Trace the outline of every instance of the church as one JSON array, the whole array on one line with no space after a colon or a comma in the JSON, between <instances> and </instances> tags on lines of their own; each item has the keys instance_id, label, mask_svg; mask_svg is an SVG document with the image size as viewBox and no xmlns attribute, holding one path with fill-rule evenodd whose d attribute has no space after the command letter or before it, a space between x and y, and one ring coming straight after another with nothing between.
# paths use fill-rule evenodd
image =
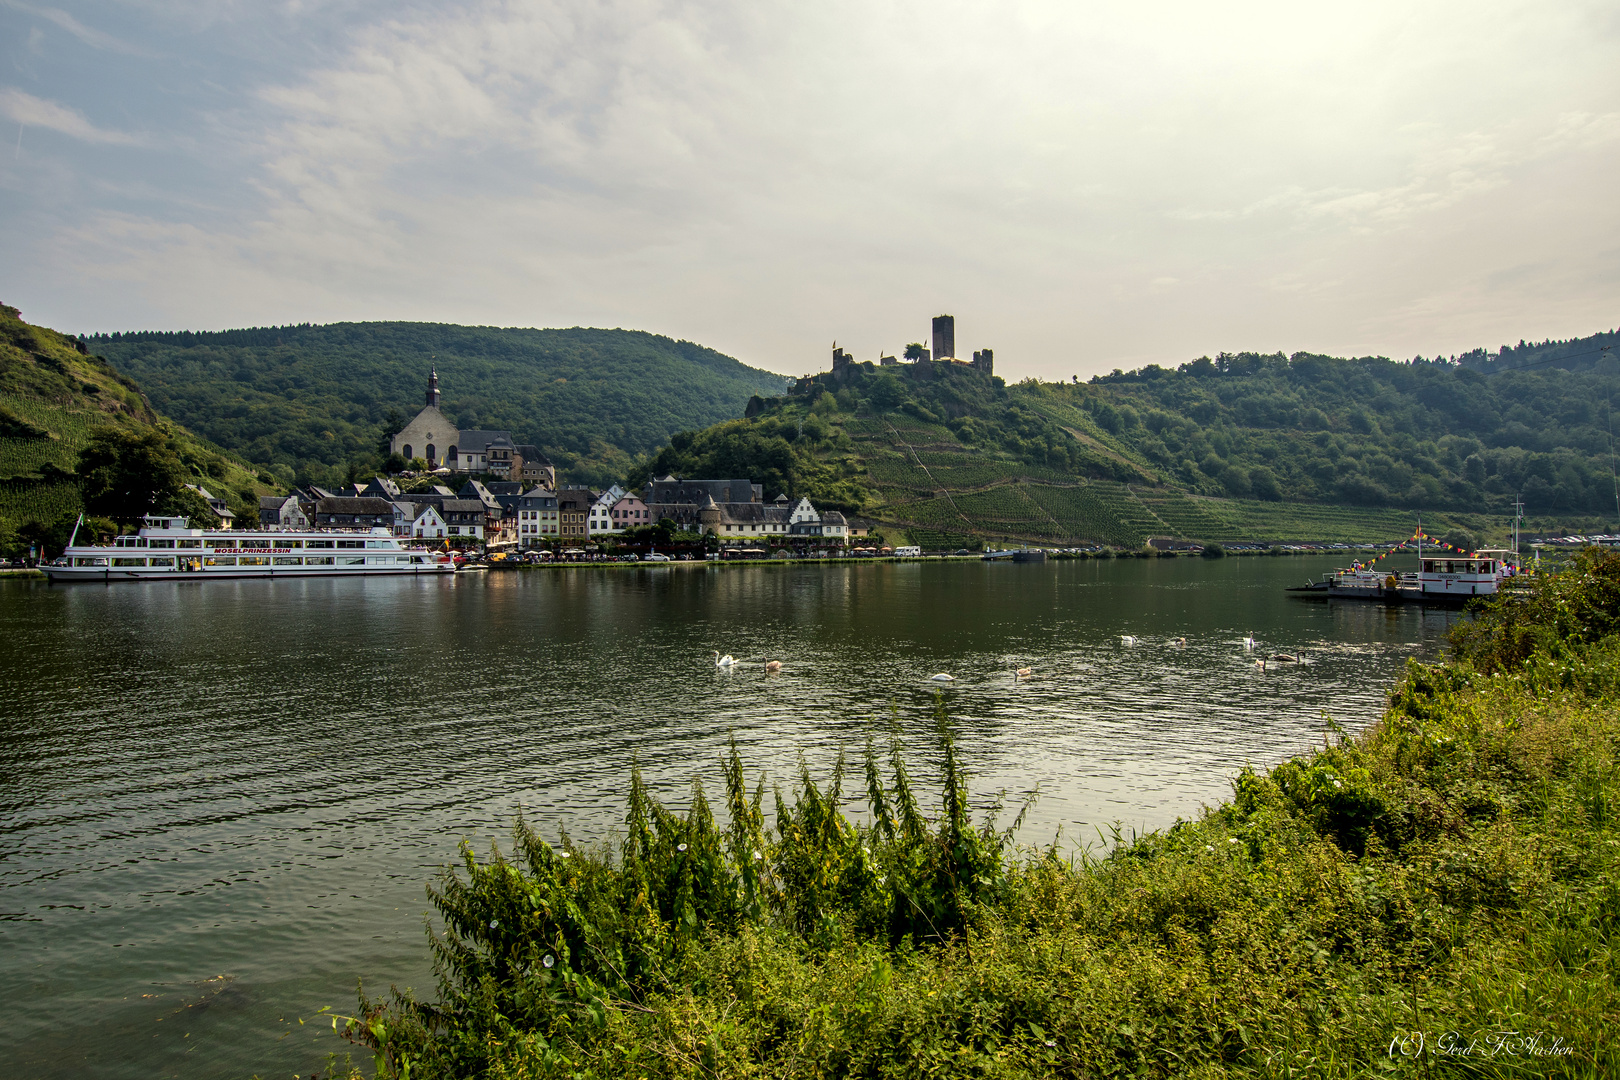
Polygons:
<instances>
[{"instance_id":1,"label":"church","mask_svg":"<svg viewBox=\"0 0 1620 1080\"><path fill-rule=\"evenodd\" d=\"M549 489L555 488L555 471L550 461L533 445L515 444L510 431L460 430L440 409L440 391L435 366L430 372L424 409L390 439L390 451L401 455L407 463L419 457L427 461L430 469L446 468L454 472L491 475L504 479L534 482Z\"/></svg>"}]
</instances>

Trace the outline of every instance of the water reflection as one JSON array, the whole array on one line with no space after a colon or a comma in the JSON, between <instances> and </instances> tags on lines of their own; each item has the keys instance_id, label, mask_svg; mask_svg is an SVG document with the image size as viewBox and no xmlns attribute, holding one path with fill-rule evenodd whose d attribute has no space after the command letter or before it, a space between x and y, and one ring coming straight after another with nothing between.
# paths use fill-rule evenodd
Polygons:
<instances>
[{"instance_id":1,"label":"water reflection","mask_svg":"<svg viewBox=\"0 0 1620 1080\"><path fill-rule=\"evenodd\" d=\"M1155 828L1225 796L1227 780L1245 761L1264 765L1320 738L1324 710L1352 729L1377 716L1388 683L1409 655L1430 655L1454 613L1292 601L1280 589L1326 567L1302 560L1232 559L1016 565L682 568L496 574L450 580L220 582L110 587L0 584L0 878L0 995L15 1005L9 1029L23 1076L309 1072L332 1046L284 1019L350 1001L354 977L429 986L421 929L424 883L464 836L484 845L521 805L533 820L586 837L605 834L620 820L630 760L675 804L696 772L713 781L727 737L734 734L751 769L788 781L800 755L823 773L838 753L896 731L919 773L935 762L932 703L942 693L983 801L996 791L1042 790L1025 835L1083 837L1103 822ZM1306 660L1256 669L1255 656L1281 652ZM745 661L730 671L714 667L711 649ZM942 690L927 677L944 670L957 679Z\"/></svg>"}]
</instances>

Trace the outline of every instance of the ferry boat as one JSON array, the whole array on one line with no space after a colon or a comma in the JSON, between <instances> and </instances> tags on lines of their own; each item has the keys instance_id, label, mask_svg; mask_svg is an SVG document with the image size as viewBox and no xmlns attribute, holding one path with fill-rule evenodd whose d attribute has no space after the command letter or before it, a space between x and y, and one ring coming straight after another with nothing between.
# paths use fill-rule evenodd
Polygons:
<instances>
[{"instance_id":1,"label":"ferry boat","mask_svg":"<svg viewBox=\"0 0 1620 1080\"><path fill-rule=\"evenodd\" d=\"M154 580L179 581L225 578L448 574L456 570L450 554L407 545L383 527L364 531L278 530L205 530L191 528L186 517L147 516L136 534L116 537L112 545L77 545L77 524L62 557L39 566L53 582Z\"/></svg>"},{"instance_id":2,"label":"ferry boat","mask_svg":"<svg viewBox=\"0 0 1620 1080\"><path fill-rule=\"evenodd\" d=\"M1473 597L1494 595L1505 578L1517 572L1514 553L1505 549L1485 549L1466 555L1454 553L1441 557L1424 556L1420 548L1418 572L1383 573L1367 568L1338 570L1324 576L1322 580L1287 589L1291 594L1308 597L1371 600L1385 602L1464 603Z\"/></svg>"}]
</instances>

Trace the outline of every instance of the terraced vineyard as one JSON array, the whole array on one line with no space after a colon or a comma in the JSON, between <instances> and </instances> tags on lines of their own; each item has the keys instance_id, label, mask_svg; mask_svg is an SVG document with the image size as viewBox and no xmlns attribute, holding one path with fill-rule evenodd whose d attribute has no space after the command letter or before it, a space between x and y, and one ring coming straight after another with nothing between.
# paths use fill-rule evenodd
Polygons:
<instances>
[{"instance_id":1,"label":"terraced vineyard","mask_svg":"<svg viewBox=\"0 0 1620 1080\"><path fill-rule=\"evenodd\" d=\"M80 495L76 485L69 483L56 483L48 484L23 480L2 480L0 484L0 521L20 521L55 522L78 512L81 506Z\"/></svg>"},{"instance_id":2,"label":"terraced vineyard","mask_svg":"<svg viewBox=\"0 0 1620 1080\"><path fill-rule=\"evenodd\" d=\"M1213 500L1192 498L1180 492L1162 489L1132 489L1139 501L1163 523L1165 533L1179 538L1205 540L1227 539L1232 537L1232 526L1229 520L1214 513L1205 505Z\"/></svg>"},{"instance_id":3,"label":"terraced vineyard","mask_svg":"<svg viewBox=\"0 0 1620 1080\"><path fill-rule=\"evenodd\" d=\"M1031 487L1031 494L1041 509L1057 521L1068 538L1076 541L1099 542L1125 547L1139 547L1147 534L1136 524L1121 517L1115 500L1099 493L1097 484L1088 485L1066 488L1043 486Z\"/></svg>"},{"instance_id":4,"label":"terraced vineyard","mask_svg":"<svg viewBox=\"0 0 1620 1080\"><path fill-rule=\"evenodd\" d=\"M69 408L36 398L0 393L0 410L18 416L25 416L55 437L39 439L0 438L0 477L14 477L38 474L47 463L69 472L74 468L79 450L85 445L91 428L106 421L106 414L97 409Z\"/></svg>"}]
</instances>

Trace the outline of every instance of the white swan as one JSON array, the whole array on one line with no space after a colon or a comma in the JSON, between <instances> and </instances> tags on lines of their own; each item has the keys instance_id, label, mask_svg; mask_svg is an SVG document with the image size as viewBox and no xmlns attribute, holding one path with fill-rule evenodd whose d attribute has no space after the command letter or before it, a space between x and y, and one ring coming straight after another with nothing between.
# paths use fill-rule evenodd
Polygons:
<instances>
[{"instance_id":1,"label":"white swan","mask_svg":"<svg viewBox=\"0 0 1620 1080\"><path fill-rule=\"evenodd\" d=\"M1252 636L1246 636L1242 641L1242 645L1245 650L1251 650L1255 648L1257 643Z\"/></svg>"},{"instance_id":2,"label":"white swan","mask_svg":"<svg viewBox=\"0 0 1620 1080\"><path fill-rule=\"evenodd\" d=\"M942 682L951 682L955 681L954 676L946 673L937 673L930 677L931 681Z\"/></svg>"},{"instance_id":3,"label":"white swan","mask_svg":"<svg viewBox=\"0 0 1620 1080\"><path fill-rule=\"evenodd\" d=\"M1134 646L1138 641L1137 637L1128 634L1126 635L1121 635L1121 641L1124 646Z\"/></svg>"},{"instance_id":4,"label":"white swan","mask_svg":"<svg viewBox=\"0 0 1620 1080\"><path fill-rule=\"evenodd\" d=\"M713 652L715 666L724 668L736 665L738 662L729 653L723 656L717 651Z\"/></svg>"}]
</instances>

